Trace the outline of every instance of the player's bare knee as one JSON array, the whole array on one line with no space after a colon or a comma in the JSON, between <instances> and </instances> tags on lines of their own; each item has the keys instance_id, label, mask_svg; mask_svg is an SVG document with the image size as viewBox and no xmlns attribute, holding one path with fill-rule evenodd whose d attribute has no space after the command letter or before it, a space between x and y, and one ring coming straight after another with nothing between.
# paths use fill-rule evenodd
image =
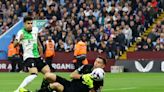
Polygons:
<instances>
[{"instance_id":1,"label":"player's bare knee","mask_svg":"<svg viewBox=\"0 0 164 92\"><path fill-rule=\"evenodd\" d=\"M43 67L42 72L43 74L48 73L51 71L48 65L47 65Z\"/></svg>"},{"instance_id":2,"label":"player's bare knee","mask_svg":"<svg viewBox=\"0 0 164 92\"><path fill-rule=\"evenodd\" d=\"M56 75L52 73L45 73L45 74L44 78L50 82L51 83L56 81Z\"/></svg>"},{"instance_id":3,"label":"player's bare knee","mask_svg":"<svg viewBox=\"0 0 164 92\"><path fill-rule=\"evenodd\" d=\"M64 86L57 82L50 84L50 87L58 92L63 92L64 88Z\"/></svg>"},{"instance_id":4,"label":"player's bare knee","mask_svg":"<svg viewBox=\"0 0 164 92\"><path fill-rule=\"evenodd\" d=\"M50 73L45 73L45 77L44 75L45 79L47 79L51 78L52 74Z\"/></svg>"},{"instance_id":5,"label":"player's bare knee","mask_svg":"<svg viewBox=\"0 0 164 92\"><path fill-rule=\"evenodd\" d=\"M45 73L44 76L45 79L48 79L50 77L50 73Z\"/></svg>"}]
</instances>

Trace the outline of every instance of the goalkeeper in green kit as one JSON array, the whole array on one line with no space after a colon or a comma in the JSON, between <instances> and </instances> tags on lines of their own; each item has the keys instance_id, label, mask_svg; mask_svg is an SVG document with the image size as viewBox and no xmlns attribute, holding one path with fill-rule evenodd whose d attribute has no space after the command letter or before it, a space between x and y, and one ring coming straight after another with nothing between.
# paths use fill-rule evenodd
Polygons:
<instances>
[{"instance_id":1,"label":"goalkeeper in green kit","mask_svg":"<svg viewBox=\"0 0 164 92\"><path fill-rule=\"evenodd\" d=\"M103 69L104 68L106 63L105 59L101 58L103 57L99 57L95 60L94 65L95 66L91 65L84 65L79 68L72 73L71 74L71 78L74 79L70 81L66 79L59 76L53 74L49 74L45 75L45 79L47 79L43 82L42 83L41 89L37 90L37 92L54 92L52 91L61 92L101 92L101 89L103 85L103 79L98 81L97 82L92 74L93 70L99 68ZM53 81L48 79L52 79L53 77Z\"/></svg>"}]
</instances>

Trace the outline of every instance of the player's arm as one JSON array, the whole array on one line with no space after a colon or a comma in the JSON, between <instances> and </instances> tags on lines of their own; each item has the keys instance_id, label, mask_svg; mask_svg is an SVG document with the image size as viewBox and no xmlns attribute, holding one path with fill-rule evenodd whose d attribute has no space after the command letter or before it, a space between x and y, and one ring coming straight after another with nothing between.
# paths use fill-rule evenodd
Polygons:
<instances>
[{"instance_id":1,"label":"player's arm","mask_svg":"<svg viewBox=\"0 0 164 92\"><path fill-rule=\"evenodd\" d=\"M15 47L20 44L20 43L24 36L23 35L20 30L17 34L16 38L14 40L14 47Z\"/></svg>"},{"instance_id":2,"label":"player's arm","mask_svg":"<svg viewBox=\"0 0 164 92\"><path fill-rule=\"evenodd\" d=\"M83 71L84 65L83 65L70 74L70 77L73 79L80 79L82 75L80 73Z\"/></svg>"},{"instance_id":3,"label":"player's arm","mask_svg":"<svg viewBox=\"0 0 164 92\"><path fill-rule=\"evenodd\" d=\"M82 74L78 74L80 73L76 70L70 74L70 77L73 79L80 79L81 75Z\"/></svg>"},{"instance_id":4,"label":"player's arm","mask_svg":"<svg viewBox=\"0 0 164 92\"><path fill-rule=\"evenodd\" d=\"M14 42L14 47L18 46L19 43L17 39L15 39Z\"/></svg>"},{"instance_id":5,"label":"player's arm","mask_svg":"<svg viewBox=\"0 0 164 92\"><path fill-rule=\"evenodd\" d=\"M39 39L37 39L38 47L40 55L43 56L43 48L41 43Z\"/></svg>"}]
</instances>

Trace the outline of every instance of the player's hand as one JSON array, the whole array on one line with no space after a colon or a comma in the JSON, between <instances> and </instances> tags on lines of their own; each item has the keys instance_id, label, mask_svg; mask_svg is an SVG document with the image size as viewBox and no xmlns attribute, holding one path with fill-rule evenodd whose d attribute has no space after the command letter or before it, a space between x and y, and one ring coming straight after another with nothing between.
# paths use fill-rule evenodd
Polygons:
<instances>
[{"instance_id":1,"label":"player's hand","mask_svg":"<svg viewBox=\"0 0 164 92\"><path fill-rule=\"evenodd\" d=\"M83 79L82 83L88 86L90 87L88 88L93 88L93 76L92 78L91 74L84 74L86 75L82 75L82 79Z\"/></svg>"}]
</instances>

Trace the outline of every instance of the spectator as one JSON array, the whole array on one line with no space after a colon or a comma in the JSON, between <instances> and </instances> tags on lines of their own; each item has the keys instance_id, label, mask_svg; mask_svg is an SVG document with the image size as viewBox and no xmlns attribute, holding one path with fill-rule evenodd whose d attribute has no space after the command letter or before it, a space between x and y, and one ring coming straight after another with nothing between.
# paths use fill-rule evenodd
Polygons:
<instances>
[{"instance_id":1,"label":"spectator","mask_svg":"<svg viewBox=\"0 0 164 92\"><path fill-rule=\"evenodd\" d=\"M102 43L101 41L98 47L98 52L101 53L105 52L106 50L106 44L103 40Z\"/></svg>"},{"instance_id":2,"label":"spectator","mask_svg":"<svg viewBox=\"0 0 164 92\"><path fill-rule=\"evenodd\" d=\"M158 36L157 32L156 34L156 29L152 29L152 30L148 35L148 39L149 37L152 41L156 41L156 40Z\"/></svg>"},{"instance_id":3,"label":"spectator","mask_svg":"<svg viewBox=\"0 0 164 92\"><path fill-rule=\"evenodd\" d=\"M66 40L67 35L66 31L62 31L61 36L58 38L61 39L64 43Z\"/></svg>"},{"instance_id":4,"label":"spectator","mask_svg":"<svg viewBox=\"0 0 164 92\"><path fill-rule=\"evenodd\" d=\"M106 52L109 59L110 58L115 58L116 54L116 48L117 50L116 44L113 39L112 37L110 38L109 39L106 46L107 46Z\"/></svg>"},{"instance_id":5,"label":"spectator","mask_svg":"<svg viewBox=\"0 0 164 92\"><path fill-rule=\"evenodd\" d=\"M143 50L143 47L146 42L147 38L147 36L144 36L143 39L141 37L140 41L137 45L137 50L139 50L139 51Z\"/></svg>"},{"instance_id":6,"label":"spectator","mask_svg":"<svg viewBox=\"0 0 164 92\"><path fill-rule=\"evenodd\" d=\"M130 25L126 25L123 30L122 32L124 33L126 42L126 46L130 46L130 43L132 39L132 31L129 26Z\"/></svg>"},{"instance_id":7,"label":"spectator","mask_svg":"<svg viewBox=\"0 0 164 92\"><path fill-rule=\"evenodd\" d=\"M86 10L84 10L85 17L86 15L87 17L90 16L91 9L90 11L90 9L87 5Z\"/></svg>"},{"instance_id":8,"label":"spectator","mask_svg":"<svg viewBox=\"0 0 164 92\"><path fill-rule=\"evenodd\" d=\"M157 32L161 32L161 28L162 30L161 26L162 28L161 21L157 21L156 27L155 28Z\"/></svg>"},{"instance_id":9,"label":"spectator","mask_svg":"<svg viewBox=\"0 0 164 92\"><path fill-rule=\"evenodd\" d=\"M160 38L160 43L164 44L164 33L162 33L161 32L160 36L159 40Z\"/></svg>"},{"instance_id":10,"label":"spectator","mask_svg":"<svg viewBox=\"0 0 164 92\"><path fill-rule=\"evenodd\" d=\"M155 0L151 0L151 5L153 9L154 7L155 11L158 11L158 6L157 8L158 2Z\"/></svg>"},{"instance_id":11,"label":"spectator","mask_svg":"<svg viewBox=\"0 0 164 92\"><path fill-rule=\"evenodd\" d=\"M94 36L91 36L88 47L89 51L97 51L97 47L96 40Z\"/></svg>"},{"instance_id":12,"label":"spectator","mask_svg":"<svg viewBox=\"0 0 164 92\"><path fill-rule=\"evenodd\" d=\"M151 7L151 3L149 2L147 6L147 10L146 11L148 16L146 16L150 18L147 20L151 23L153 22L150 20L154 17L155 17L156 12L154 8Z\"/></svg>"},{"instance_id":13,"label":"spectator","mask_svg":"<svg viewBox=\"0 0 164 92\"><path fill-rule=\"evenodd\" d=\"M67 39L66 44L64 48L65 48L65 52L72 52L74 47L73 42L73 40L71 39Z\"/></svg>"},{"instance_id":14,"label":"spectator","mask_svg":"<svg viewBox=\"0 0 164 92\"><path fill-rule=\"evenodd\" d=\"M130 21L130 27L132 30L132 38L133 36L132 41L133 43L135 41L138 36L139 38L139 33L137 29L137 25L133 22L135 21Z\"/></svg>"},{"instance_id":15,"label":"spectator","mask_svg":"<svg viewBox=\"0 0 164 92\"><path fill-rule=\"evenodd\" d=\"M19 18L21 16L22 12L20 7L18 6L20 5L16 5L15 7L14 14L16 14Z\"/></svg>"},{"instance_id":16,"label":"spectator","mask_svg":"<svg viewBox=\"0 0 164 92\"><path fill-rule=\"evenodd\" d=\"M141 50L146 51L152 51L153 50L153 46L152 42L150 38L146 38L148 39L144 39L147 41L141 43Z\"/></svg>"},{"instance_id":17,"label":"spectator","mask_svg":"<svg viewBox=\"0 0 164 92\"><path fill-rule=\"evenodd\" d=\"M121 52L125 51L125 44L126 38L125 40L125 35L123 34L121 29L116 30L118 31L116 34L116 38L115 39L117 46L117 48L118 52L123 51Z\"/></svg>"},{"instance_id":18,"label":"spectator","mask_svg":"<svg viewBox=\"0 0 164 92\"><path fill-rule=\"evenodd\" d=\"M6 32L9 28L7 25L7 22L3 22L3 25L1 27L2 33Z\"/></svg>"},{"instance_id":19,"label":"spectator","mask_svg":"<svg viewBox=\"0 0 164 92\"><path fill-rule=\"evenodd\" d=\"M65 50L64 46L65 48L65 44L60 38L59 40L56 47L56 51L60 51L61 52L65 51Z\"/></svg>"},{"instance_id":20,"label":"spectator","mask_svg":"<svg viewBox=\"0 0 164 92\"><path fill-rule=\"evenodd\" d=\"M159 37L154 44L154 51L160 51L164 50L164 44L161 43Z\"/></svg>"}]
</instances>

